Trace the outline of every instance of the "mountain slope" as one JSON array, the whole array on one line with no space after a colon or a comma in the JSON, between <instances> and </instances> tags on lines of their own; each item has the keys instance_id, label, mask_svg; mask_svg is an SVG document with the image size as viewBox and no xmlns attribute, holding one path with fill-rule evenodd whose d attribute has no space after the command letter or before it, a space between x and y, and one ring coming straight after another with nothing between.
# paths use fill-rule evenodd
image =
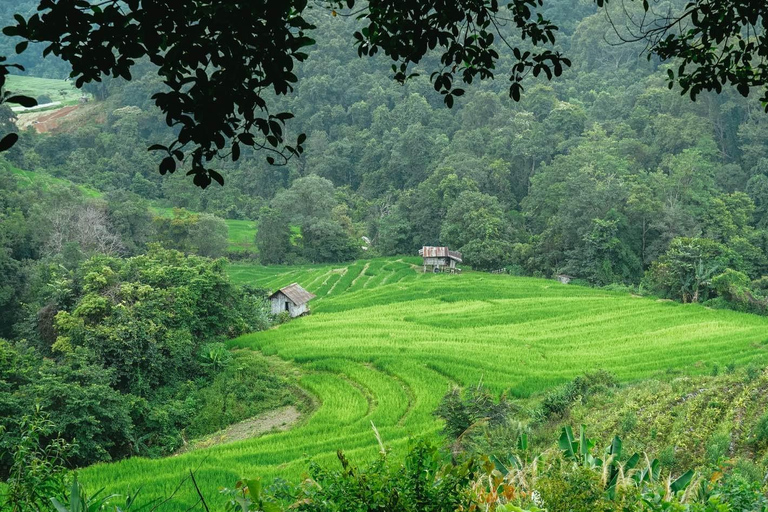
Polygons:
<instances>
[{"instance_id":1,"label":"mountain slope","mask_svg":"<svg viewBox=\"0 0 768 512\"><path fill-rule=\"evenodd\" d=\"M122 489L144 485L145 496L167 495L189 470L198 468L197 480L208 497L242 476L298 478L305 466L304 456L330 462L339 448L358 458L378 450L370 424L374 423L387 446L400 447L412 436L436 434L441 426L431 413L451 384L473 384L481 380L494 391L525 397L593 369L608 368L624 383L661 374L671 369L695 373L708 372L712 365L766 360L763 346L768 318L640 298L625 294L565 285L553 281L474 273L455 275L420 274L405 261L382 259L356 262L346 267L258 268L232 267L238 281L272 288L295 281L321 296L312 303L313 314L273 329L232 340L231 347L256 349L297 362L307 372L300 384L319 399L320 407L306 422L290 431L163 460L132 459L117 464L87 468L80 476L94 488ZM173 505L181 511L195 501L194 488L184 485Z\"/></svg>"}]
</instances>

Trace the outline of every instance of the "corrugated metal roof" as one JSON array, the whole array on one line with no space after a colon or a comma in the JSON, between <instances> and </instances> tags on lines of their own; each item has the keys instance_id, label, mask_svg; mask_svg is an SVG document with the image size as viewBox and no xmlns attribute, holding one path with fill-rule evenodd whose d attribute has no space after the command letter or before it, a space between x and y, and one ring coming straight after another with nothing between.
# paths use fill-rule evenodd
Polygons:
<instances>
[{"instance_id":1,"label":"corrugated metal roof","mask_svg":"<svg viewBox=\"0 0 768 512\"><path fill-rule=\"evenodd\" d=\"M425 246L419 251L419 255L423 257L444 258L450 258L458 262L462 262L462 253L455 251L450 251L447 247L443 247Z\"/></svg>"},{"instance_id":2,"label":"corrugated metal roof","mask_svg":"<svg viewBox=\"0 0 768 512\"><path fill-rule=\"evenodd\" d=\"M317 296L309 292L296 283L292 283L292 284L281 289L270 295L270 299L277 295L278 293L282 293L296 305L301 305L316 297Z\"/></svg>"}]
</instances>

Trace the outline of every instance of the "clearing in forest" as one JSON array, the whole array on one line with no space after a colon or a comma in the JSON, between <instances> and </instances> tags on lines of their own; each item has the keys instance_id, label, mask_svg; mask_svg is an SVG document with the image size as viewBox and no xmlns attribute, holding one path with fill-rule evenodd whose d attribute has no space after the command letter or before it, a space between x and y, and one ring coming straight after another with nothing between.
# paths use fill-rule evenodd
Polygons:
<instances>
[{"instance_id":1,"label":"clearing in forest","mask_svg":"<svg viewBox=\"0 0 768 512\"><path fill-rule=\"evenodd\" d=\"M197 469L196 479L216 507L219 487L232 486L240 476L299 479L306 468L306 457L330 463L341 448L356 461L372 456L378 449L371 427L373 422L387 445L397 449L416 436L437 434L441 426L432 413L451 384L474 384L481 380L494 391L524 398L590 370L608 369L625 383L679 369L691 373L706 373L712 365L765 360L768 318L634 297L628 294L561 284L555 281L467 272L461 275L419 274L411 266L418 258L363 260L346 265L287 267L232 266L229 273L236 282L274 289L296 281L319 297L312 302L312 314L267 331L247 335L230 342L231 347L250 348L294 362L304 370L299 384L318 399L319 407L294 429L159 460L133 459L81 470L81 480L91 488L118 492L143 485L143 496L167 496L191 469ZM173 506L182 511L196 502L196 491L187 483L178 491Z\"/></svg>"}]
</instances>

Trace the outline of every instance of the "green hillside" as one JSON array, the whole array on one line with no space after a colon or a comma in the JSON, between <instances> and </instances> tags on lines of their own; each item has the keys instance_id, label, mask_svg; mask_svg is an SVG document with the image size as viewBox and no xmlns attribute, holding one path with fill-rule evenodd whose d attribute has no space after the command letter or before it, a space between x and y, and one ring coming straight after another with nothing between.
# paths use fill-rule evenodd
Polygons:
<instances>
[{"instance_id":1,"label":"green hillside","mask_svg":"<svg viewBox=\"0 0 768 512\"><path fill-rule=\"evenodd\" d=\"M19 178L22 184L36 184L47 190L53 186L65 187L70 186L75 186L81 190L85 196L94 198L102 196L102 193L90 187L83 185L74 185L71 181L55 177L45 173L24 170L16 168L12 166L8 166L9 171Z\"/></svg>"},{"instance_id":2,"label":"green hillside","mask_svg":"<svg viewBox=\"0 0 768 512\"><path fill-rule=\"evenodd\" d=\"M228 235L229 245L228 250L236 252L256 252L255 237L257 230L255 221L246 220L224 219L228 228ZM154 206L150 208L154 214L165 217L173 217L173 207L162 207Z\"/></svg>"},{"instance_id":3,"label":"green hillside","mask_svg":"<svg viewBox=\"0 0 768 512\"><path fill-rule=\"evenodd\" d=\"M589 398L587 402L574 405L567 418L545 426L548 432L540 434L543 439L554 439L564 424L576 425L585 424L589 435L607 443L617 434L623 438L627 452L646 452L662 459L666 467L675 469L678 473L703 464L716 464L727 458L732 461L738 457L764 464L768 451L765 419L768 408L768 372L755 365L748 365L743 368L710 366L710 373L718 375L680 376L645 380L620 389L610 389Z\"/></svg>"},{"instance_id":4,"label":"green hillside","mask_svg":"<svg viewBox=\"0 0 768 512\"><path fill-rule=\"evenodd\" d=\"M7 89L16 94L21 94L30 96L34 98L38 98L43 95L48 97L53 102L59 102L63 105L78 103L83 93L75 87L73 81L26 76L9 75Z\"/></svg>"},{"instance_id":5,"label":"green hillside","mask_svg":"<svg viewBox=\"0 0 768 512\"><path fill-rule=\"evenodd\" d=\"M30 171L24 170L8 165L7 169L21 180L23 184L36 184L46 190L53 186L65 187L70 186L75 186L81 190L86 197L97 198L103 196L101 192L85 185L76 185L68 180L55 177L43 172ZM256 225L253 221L245 220L224 219L228 227L229 250L237 252L243 251L256 252L255 245ZM151 207L153 214L169 217L173 215L173 207Z\"/></svg>"},{"instance_id":6,"label":"green hillside","mask_svg":"<svg viewBox=\"0 0 768 512\"><path fill-rule=\"evenodd\" d=\"M339 448L358 458L377 450L371 424L375 424L387 446L403 446L413 436L436 433L441 426L431 413L450 385L483 382L496 392L508 391L513 397L527 397L589 370L608 368L624 383L669 372L708 373L713 366L765 360L767 318L666 302L596 289L564 285L554 281L467 272L461 275L418 274L412 260L379 259L332 266L279 267L231 266L231 275L235 281L270 288L296 281L318 295L311 315L267 331L244 336L231 342L231 347L256 349L294 362L305 372L300 382L321 404L311 417L293 430L160 460L132 459L112 465L100 465L83 470L80 477L95 490L103 486L116 491L143 485L145 496L168 495L189 470L198 468L198 482L207 496L216 496L218 488L232 484L241 476L298 478L305 467L305 456L329 462ZM194 489L187 485L180 490L174 505L181 511L194 502Z\"/></svg>"}]
</instances>

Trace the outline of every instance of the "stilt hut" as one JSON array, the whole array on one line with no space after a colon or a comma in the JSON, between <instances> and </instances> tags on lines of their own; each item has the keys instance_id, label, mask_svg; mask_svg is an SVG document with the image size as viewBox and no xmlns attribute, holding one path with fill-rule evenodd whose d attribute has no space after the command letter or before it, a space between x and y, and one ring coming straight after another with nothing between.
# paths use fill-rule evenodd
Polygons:
<instances>
[{"instance_id":1,"label":"stilt hut","mask_svg":"<svg viewBox=\"0 0 768 512\"><path fill-rule=\"evenodd\" d=\"M303 288L297 283L292 284L280 289L269 296L271 303L271 310L272 314L279 314L283 312L289 312L291 319L300 316L309 312L308 302L316 296Z\"/></svg>"},{"instance_id":2,"label":"stilt hut","mask_svg":"<svg viewBox=\"0 0 768 512\"><path fill-rule=\"evenodd\" d=\"M429 271L436 273L445 271L450 272L457 272L456 264L462 262L462 254L456 251L452 251L445 247L424 246L418 253L423 259L423 270L425 273Z\"/></svg>"}]
</instances>

